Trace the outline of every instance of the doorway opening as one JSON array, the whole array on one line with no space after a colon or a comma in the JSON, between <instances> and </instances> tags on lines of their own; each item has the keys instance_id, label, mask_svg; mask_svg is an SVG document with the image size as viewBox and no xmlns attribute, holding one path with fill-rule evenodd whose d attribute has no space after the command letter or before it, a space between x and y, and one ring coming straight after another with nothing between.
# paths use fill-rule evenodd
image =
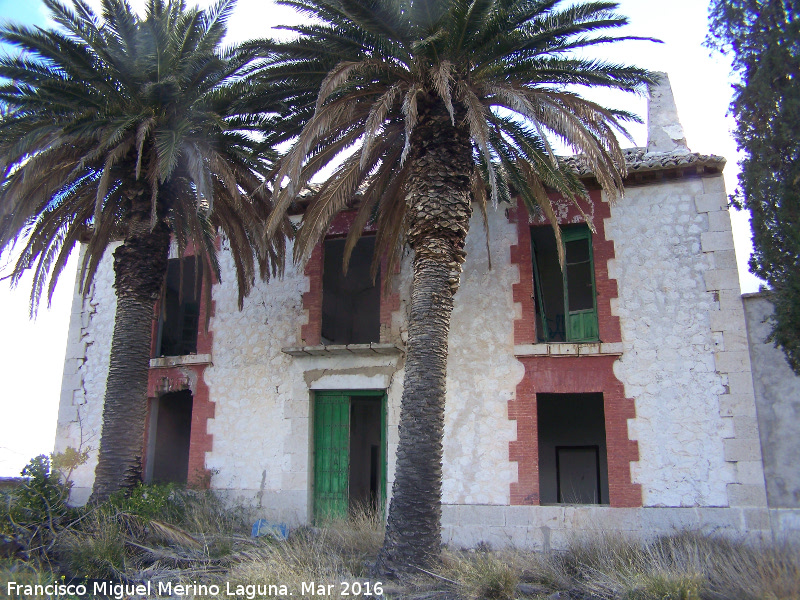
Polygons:
<instances>
[{"instance_id":1,"label":"doorway opening","mask_svg":"<svg viewBox=\"0 0 800 600\"><path fill-rule=\"evenodd\" d=\"M313 495L314 517L316 521L346 518L350 514L366 511L383 511L385 502L386 476L386 397L384 391L337 391L333 392L315 392L314 411L314 491Z\"/></svg>"},{"instance_id":2,"label":"doorway opening","mask_svg":"<svg viewBox=\"0 0 800 600\"><path fill-rule=\"evenodd\" d=\"M147 456L144 478L146 482L170 482L184 484L188 481L188 472L193 398L190 389L164 394L151 401Z\"/></svg>"},{"instance_id":3,"label":"doorway opening","mask_svg":"<svg viewBox=\"0 0 800 600\"><path fill-rule=\"evenodd\" d=\"M589 504L609 504L606 438L603 399L603 393L581 394L537 394L538 439L539 455L540 503Z\"/></svg>"}]
</instances>

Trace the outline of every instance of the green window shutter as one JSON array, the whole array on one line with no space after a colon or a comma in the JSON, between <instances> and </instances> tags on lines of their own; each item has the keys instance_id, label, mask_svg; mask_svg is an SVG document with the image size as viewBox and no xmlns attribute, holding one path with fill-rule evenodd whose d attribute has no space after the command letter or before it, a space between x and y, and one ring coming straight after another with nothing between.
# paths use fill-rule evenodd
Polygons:
<instances>
[{"instance_id":1,"label":"green window shutter","mask_svg":"<svg viewBox=\"0 0 800 600\"><path fill-rule=\"evenodd\" d=\"M314 417L314 514L317 521L347 518L349 503L349 440L350 399L349 395L322 393L317 392L315 396Z\"/></svg>"},{"instance_id":2,"label":"green window shutter","mask_svg":"<svg viewBox=\"0 0 800 600\"><path fill-rule=\"evenodd\" d=\"M565 250L566 264L563 272L566 330L567 342L598 341L599 334L591 234L588 227L576 227L561 231Z\"/></svg>"}]
</instances>

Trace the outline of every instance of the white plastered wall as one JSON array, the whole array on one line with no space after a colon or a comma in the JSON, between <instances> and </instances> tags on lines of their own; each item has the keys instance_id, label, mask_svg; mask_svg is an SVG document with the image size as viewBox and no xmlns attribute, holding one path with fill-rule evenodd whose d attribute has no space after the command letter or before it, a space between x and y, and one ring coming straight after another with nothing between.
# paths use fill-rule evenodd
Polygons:
<instances>
[{"instance_id":1,"label":"white plastered wall","mask_svg":"<svg viewBox=\"0 0 800 600\"><path fill-rule=\"evenodd\" d=\"M103 256L88 294L83 299L76 281L71 311L59 409L55 447L55 452L62 452L68 447L84 450L90 449L89 460L74 471L72 475L73 486L71 500L80 505L88 499L94 479L102 425L102 411L116 308L116 297L114 288L113 253L116 245L112 245ZM83 259L84 251L82 247L79 259Z\"/></svg>"},{"instance_id":2,"label":"white plastered wall","mask_svg":"<svg viewBox=\"0 0 800 600\"><path fill-rule=\"evenodd\" d=\"M311 481L310 424L312 390L387 389L388 399L388 480L392 484L403 376L403 355L294 357L281 350L298 344L300 327L308 320L301 295L310 287L302 268L289 264L283 278L257 284L239 312L233 262L225 242L220 257L222 281L213 288L214 313L209 328L213 336L212 363L203 374L216 412L207 429L213 437L213 450L206 455L206 467L212 470L212 487L261 512L264 516L299 523L308 520ZM510 483L516 479L516 465L508 461L508 442L516 437L516 423L508 420L507 405L524 370L513 357L513 307L511 286L518 278L516 266L510 265L510 246L516 242L516 231L502 208L489 211L492 270L488 269L485 231L480 214L473 216L467 246L468 256L455 306L451 330L446 423L443 501L447 504L508 504ZM60 412L57 448L79 444L78 407L86 440L97 450L115 307L111 252L102 260L92 292L84 303L77 295L73 309ZM391 336L399 341L405 328L411 277L411 259L406 256L397 283L402 305L392 318ZM83 501L91 488L97 454L75 474L76 501Z\"/></svg>"},{"instance_id":3,"label":"white plastered wall","mask_svg":"<svg viewBox=\"0 0 800 600\"><path fill-rule=\"evenodd\" d=\"M632 465L633 481L642 484L644 505L678 507L709 506L752 507L747 515L758 529L766 522L762 513L765 499L752 384L727 201L722 175L629 187L605 224L608 237L614 240L616 257L609 266L610 275L618 280L619 295L612 309L620 318L624 351L614 370L626 387L626 395L636 399L636 418L628 422L632 439L638 439L640 460Z\"/></svg>"},{"instance_id":4,"label":"white plastered wall","mask_svg":"<svg viewBox=\"0 0 800 600\"><path fill-rule=\"evenodd\" d=\"M510 496L510 484L517 480L517 463L509 461L509 441L516 439L516 421L508 420L508 401L514 398L517 384L523 379L524 367L514 356L514 331L515 307L512 296L512 285L519 280L518 267L510 262L510 247L517 242L516 223L509 223L503 205L496 210L489 208L488 215L492 269L489 269L485 229L479 211L474 213L466 246L467 256L455 304L450 328L443 470L443 504L508 505Z\"/></svg>"}]
</instances>

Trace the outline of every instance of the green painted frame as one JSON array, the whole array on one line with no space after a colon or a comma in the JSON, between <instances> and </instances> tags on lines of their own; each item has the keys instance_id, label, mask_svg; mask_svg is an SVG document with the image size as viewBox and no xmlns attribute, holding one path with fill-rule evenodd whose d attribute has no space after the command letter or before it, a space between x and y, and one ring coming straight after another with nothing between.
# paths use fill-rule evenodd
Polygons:
<instances>
[{"instance_id":1,"label":"green painted frame","mask_svg":"<svg viewBox=\"0 0 800 600\"><path fill-rule=\"evenodd\" d=\"M562 230L562 239L565 255L565 266L562 272L564 294L565 328L567 342L574 343L599 341L599 330L597 306L597 295L591 232L587 226ZM588 247L592 293L592 309L569 311L569 290L567 265L569 264L566 249L567 242L586 240Z\"/></svg>"},{"instance_id":2,"label":"green painted frame","mask_svg":"<svg viewBox=\"0 0 800 600\"><path fill-rule=\"evenodd\" d=\"M312 467L313 465L311 498L313 521L317 522L334 519L347 519L349 507L349 424L350 401L351 397L374 397L380 401L381 453L380 494L379 503L381 512L385 515L387 492L387 397L386 390L331 390L313 391ZM318 451L322 448L331 449L338 448L339 458ZM323 478L330 474L330 478L326 483Z\"/></svg>"}]
</instances>

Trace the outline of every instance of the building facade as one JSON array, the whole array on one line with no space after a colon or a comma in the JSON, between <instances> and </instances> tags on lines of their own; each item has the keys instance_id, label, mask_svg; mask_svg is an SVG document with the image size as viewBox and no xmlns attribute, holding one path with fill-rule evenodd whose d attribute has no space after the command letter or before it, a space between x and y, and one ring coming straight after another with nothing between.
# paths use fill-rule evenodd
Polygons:
<instances>
[{"instance_id":1,"label":"building facade","mask_svg":"<svg viewBox=\"0 0 800 600\"><path fill-rule=\"evenodd\" d=\"M611 204L586 174L592 201L576 206L554 197L565 245L566 269L559 269L554 235L546 220L529 216L521 206L503 206L489 212L488 236L480 217L473 217L450 331L443 469L443 537L450 543L559 547L575 532L600 529L643 535L685 528L761 537L792 528L797 512L770 515L747 336L722 171L726 160L689 152L666 78L650 95L648 148L626 150L629 168L624 197ZM239 312L233 262L222 240L222 282L213 285L211 306L203 306L192 262L171 262L165 293L154 319L147 439L144 450L144 479L195 482L250 506L258 516L295 525L345 513L353 504L384 504L393 480L411 272L406 255L389 291L368 275L373 243L368 232L356 248L347 277L340 272L343 239L353 216L343 213L303 267L289 266L283 279L258 283ZM55 449L83 444L95 448L91 460L74 474L74 501L85 501L92 486L115 309L111 257L106 255L88 297L74 299Z\"/></svg>"}]
</instances>

